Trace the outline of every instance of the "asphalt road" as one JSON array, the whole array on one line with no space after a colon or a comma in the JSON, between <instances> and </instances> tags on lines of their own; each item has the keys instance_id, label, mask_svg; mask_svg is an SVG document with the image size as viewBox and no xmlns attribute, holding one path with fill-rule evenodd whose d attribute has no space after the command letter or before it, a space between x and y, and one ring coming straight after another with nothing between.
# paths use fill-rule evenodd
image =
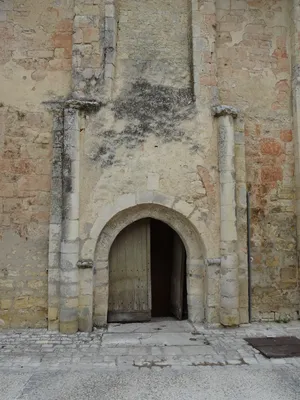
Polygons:
<instances>
[{"instance_id":1,"label":"asphalt road","mask_svg":"<svg viewBox=\"0 0 300 400\"><path fill-rule=\"evenodd\" d=\"M81 368L79 364L75 370L65 370L61 369L53 370L39 370L35 369L26 371L9 369L5 371L0 369L0 400L7 400L93 400L159 400L227 400L300 400L300 368L289 366L266 368L259 366L194 367L178 370L172 368L138 369L105 371L94 368Z\"/></svg>"}]
</instances>

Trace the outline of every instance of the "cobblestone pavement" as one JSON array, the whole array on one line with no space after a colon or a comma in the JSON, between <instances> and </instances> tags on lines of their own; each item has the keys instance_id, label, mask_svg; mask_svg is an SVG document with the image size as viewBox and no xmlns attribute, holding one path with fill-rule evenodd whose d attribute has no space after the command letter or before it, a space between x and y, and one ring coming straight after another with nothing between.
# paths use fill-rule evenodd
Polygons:
<instances>
[{"instance_id":1,"label":"cobblestone pavement","mask_svg":"<svg viewBox=\"0 0 300 400\"><path fill-rule=\"evenodd\" d=\"M160 321L140 324L110 324L107 330L96 330L92 333L78 333L74 335L65 335L44 330L6 330L0 331L0 369L32 370L36 368L75 370L80 367L103 368L107 370L138 369L155 369L170 368L178 369L186 367L251 365L267 367L282 366L300 367L300 358L272 359L267 359L245 342L244 338L255 336L286 336L290 335L300 337L300 322L293 322L286 324L253 324L249 326L235 329L209 329L199 325L193 325L185 321Z\"/></svg>"}]
</instances>

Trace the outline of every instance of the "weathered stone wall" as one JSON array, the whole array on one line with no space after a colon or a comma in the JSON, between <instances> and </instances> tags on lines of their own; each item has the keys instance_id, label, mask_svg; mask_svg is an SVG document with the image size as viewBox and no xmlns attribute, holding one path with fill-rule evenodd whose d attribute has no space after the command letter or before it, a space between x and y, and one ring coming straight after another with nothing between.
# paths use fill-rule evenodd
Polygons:
<instances>
[{"instance_id":1,"label":"weathered stone wall","mask_svg":"<svg viewBox=\"0 0 300 400\"><path fill-rule=\"evenodd\" d=\"M204 280L206 321L219 323L221 310L229 312L223 324L247 323L247 282L245 234L245 193L244 152L246 148L246 173L252 208L251 230L253 263L252 286L254 319L279 320L296 317L299 306L298 271L296 240L294 157L295 134L293 130L291 68L298 71L297 28L298 16L288 0L160 0L0 0L0 216L0 316L7 326L47 326L47 269L50 202L52 198L49 264L48 318L50 328L75 331L78 325L77 310L88 310L90 330L92 296L100 299L107 295L107 284L99 277L107 275L107 264L102 271L77 271L77 258L90 267L102 257L96 243L105 223L128 207L150 203L178 212L188 225L188 219L201 237L203 257L214 259L223 256L221 266L217 263L206 267L191 263L190 291L199 290L199 283L193 275L199 267ZM211 107L220 104L236 107L242 112L233 121L222 115L214 120ZM44 101L72 99L54 118L47 110ZM227 164L219 186L219 151L227 140L229 156L222 154ZM226 233L226 220L238 233L225 250L226 234L220 239L220 228ZM55 138L51 196L52 129ZM236 202L228 205L224 194L230 185L230 197ZM103 310L105 304L98 301L93 308ZM220 216L220 193L225 202ZM66 250L69 238L75 248Z\"/></svg>"},{"instance_id":2,"label":"weathered stone wall","mask_svg":"<svg viewBox=\"0 0 300 400\"><path fill-rule=\"evenodd\" d=\"M217 0L217 48L218 82L221 103L229 104L238 107L245 116L247 182L251 195L251 237L253 262L252 269L253 319L277 319L296 318L299 305L298 272L298 263L296 255L296 237L294 164L291 97L291 55L289 46L290 10L289 2L283 0L267 1L257 1L235 0L229 1Z\"/></svg>"},{"instance_id":3,"label":"weathered stone wall","mask_svg":"<svg viewBox=\"0 0 300 400\"><path fill-rule=\"evenodd\" d=\"M94 234L92 227L99 216L105 220L110 212L114 209L112 205L124 195L123 202L118 205L122 209L129 200L150 191L149 203L153 202L153 192L158 194L157 199L162 205L175 209L185 216L192 217L196 227L201 234L208 257L214 257L219 254L219 213L217 183L217 138L213 130L209 98L206 104L197 109L193 91L192 60L192 49L191 2L184 0L143 1L127 0L118 2L115 11L118 24L116 50L111 86L112 96L105 99L105 104L98 113L88 116L82 125L83 151L81 158L81 176L89 178L81 180L80 195L80 230L81 240L84 245L83 258L93 258L93 247L88 251L89 237ZM210 285L214 284L207 317L213 322L218 322L219 292L218 294L218 269L210 275ZM95 288L95 299L104 297L107 289L103 283L100 288ZM100 215L106 207L108 214ZM95 259L99 258L102 254L96 254ZM98 301L95 307L101 307ZM173 204L168 204L171 197Z\"/></svg>"},{"instance_id":4,"label":"weathered stone wall","mask_svg":"<svg viewBox=\"0 0 300 400\"><path fill-rule=\"evenodd\" d=\"M5 323L5 327L36 327L47 326L47 285L48 239L50 196L52 141L52 117L41 102L66 95L70 91L73 9L73 2L69 0L46 0L42 1L28 0L1 0L0 5L0 168L1 173L0 180L0 317Z\"/></svg>"},{"instance_id":5,"label":"weathered stone wall","mask_svg":"<svg viewBox=\"0 0 300 400\"><path fill-rule=\"evenodd\" d=\"M208 209L213 206L207 200L207 188L211 192L216 177L205 175L206 168L201 166L213 164L204 162L205 157L211 157L211 133L200 126L193 98L191 75L191 57L189 23L190 12L187 0L177 0L176 4L170 1L156 2L127 0L119 3L119 23L116 68L113 95L114 99L101 109L98 114L90 116L85 120L85 129L82 129L84 141L82 161L83 167L82 176L89 176L88 180L81 180L81 213L84 221L92 223L101 206L122 194L146 190L160 190L171 195L182 196L192 204L197 204L204 220L212 220L212 215ZM82 236L87 235L90 226L81 225Z\"/></svg>"}]
</instances>

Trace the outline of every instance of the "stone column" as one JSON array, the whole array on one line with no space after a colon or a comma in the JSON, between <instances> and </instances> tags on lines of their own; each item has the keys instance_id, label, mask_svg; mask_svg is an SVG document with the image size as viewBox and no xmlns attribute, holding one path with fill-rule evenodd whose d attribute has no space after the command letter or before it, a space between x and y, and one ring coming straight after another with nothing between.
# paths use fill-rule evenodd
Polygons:
<instances>
[{"instance_id":1,"label":"stone column","mask_svg":"<svg viewBox=\"0 0 300 400\"><path fill-rule=\"evenodd\" d=\"M93 328L93 296L94 278L94 265L93 260L79 260L77 264L79 271L79 330L83 332L91 332Z\"/></svg>"},{"instance_id":2,"label":"stone column","mask_svg":"<svg viewBox=\"0 0 300 400\"><path fill-rule=\"evenodd\" d=\"M233 119L237 117L237 110L231 107L225 106L218 106L213 109L215 117L218 117L219 127L219 162L220 184L220 201L221 213L220 232L221 268L220 291L220 321L223 326L234 326L239 325L239 282L238 278L239 266L238 256L236 246L237 248L236 193L235 149L235 138L234 123Z\"/></svg>"},{"instance_id":3,"label":"stone column","mask_svg":"<svg viewBox=\"0 0 300 400\"><path fill-rule=\"evenodd\" d=\"M239 115L235 122L235 166L236 188L236 205L237 227L237 251L239 263L239 270L238 274L239 282L239 308L240 324L245 324L249 322L249 310L248 283L247 236L247 195L246 172L245 143L245 129L243 116Z\"/></svg>"},{"instance_id":4,"label":"stone column","mask_svg":"<svg viewBox=\"0 0 300 400\"><path fill-rule=\"evenodd\" d=\"M61 260L60 261L60 310L59 314L60 324L60 331L63 333L74 333L78 331L78 297L79 293L78 282L78 270L77 265L79 253L79 175L80 171L79 156L79 136L80 132L79 128L78 111L76 108L68 107L64 109L64 140L62 164L63 180L63 198L62 221Z\"/></svg>"},{"instance_id":5,"label":"stone column","mask_svg":"<svg viewBox=\"0 0 300 400\"><path fill-rule=\"evenodd\" d=\"M59 330L59 301L60 295L59 291L60 257L61 232L62 216L62 164L63 142L63 125L64 118L62 109L59 108L54 110L53 129L53 147L52 170L52 182L50 222L49 231L49 242L48 265L48 329L56 331Z\"/></svg>"},{"instance_id":6,"label":"stone column","mask_svg":"<svg viewBox=\"0 0 300 400\"><path fill-rule=\"evenodd\" d=\"M293 105L294 135L294 144L295 166L296 194L296 206L297 228L297 245L298 261L300 256L300 6L298 0L292 0L290 13L291 17L291 51L292 73L292 83Z\"/></svg>"}]
</instances>

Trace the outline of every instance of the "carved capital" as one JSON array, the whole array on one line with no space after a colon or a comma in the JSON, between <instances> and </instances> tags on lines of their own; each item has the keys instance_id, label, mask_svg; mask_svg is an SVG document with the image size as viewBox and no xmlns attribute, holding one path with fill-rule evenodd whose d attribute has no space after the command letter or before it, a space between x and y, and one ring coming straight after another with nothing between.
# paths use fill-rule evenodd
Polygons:
<instances>
[{"instance_id":1,"label":"carved capital","mask_svg":"<svg viewBox=\"0 0 300 400\"><path fill-rule=\"evenodd\" d=\"M213 116L218 117L229 115L230 115L234 118L237 118L239 113L239 110L231 106L223 105L220 105L212 107L212 110Z\"/></svg>"},{"instance_id":2,"label":"carved capital","mask_svg":"<svg viewBox=\"0 0 300 400\"><path fill-rule=\"evenodd\" d=\"M221 258L207 258L205 261L205 262L207 266L214 265L221 265Z\"/></svg>"},{"instance_id":3,"label":"carved capital","mask_svg":"<svg viewBox=\"0 0 300 400\"><path fill-rule=\"evenodd\" d=\"M89 259L88 260L82 259L77 262L77 267L80 269L92 269L94 265L94 264L93 260Z\"/></svg>"}]
</instances>

